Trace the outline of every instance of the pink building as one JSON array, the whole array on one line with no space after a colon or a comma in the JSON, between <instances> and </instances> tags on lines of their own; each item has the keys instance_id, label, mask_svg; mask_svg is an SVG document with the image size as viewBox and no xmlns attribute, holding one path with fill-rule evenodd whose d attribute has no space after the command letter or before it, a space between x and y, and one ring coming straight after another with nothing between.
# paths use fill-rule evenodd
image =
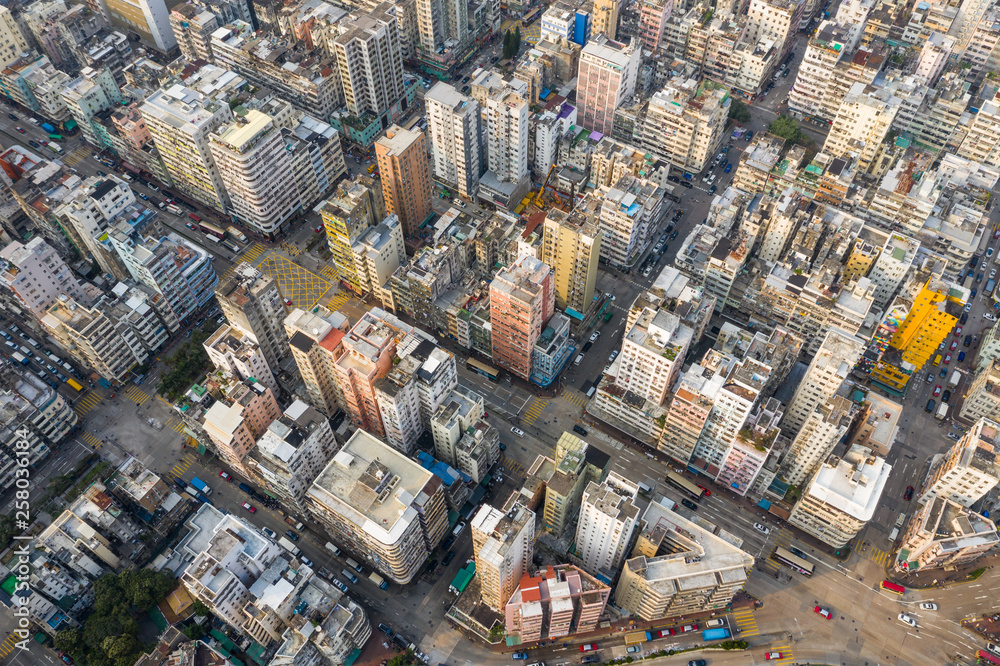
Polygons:
<instances>
[{"instance_id":1,"label":"pink building","mask_svg":"<svg viewBox=\"0 0 1000 666\"><path fill-rule=\"evenodd\" d=\"M521 644L591 632L596 629L610 595L610 587L573 565L550 566L533 576L525 574L505 607L505 624L508 637L517 636Z\"/></svg>"},{"instance_id":2,"label":"pink building","mask_svg":"<svg viewBox=\"0 0 1000 666\"><path fill-rule=\"evenodd\" d=\"M546 323L554 312L554 281L551 268L536 258L525 255L510 267L499 271L490 286L490 305L493 361L501 367L525 379L529 379L531 372L531 363L534 347Z\"/></svg>"},{"instance_id":3,"label":"pink building","mask_svg":"<svg viewBox=\"0 0 1000 666\"><path fill-rule=\"evenodd\" d=\"M232 468L246 478L250 478L243 461L256 441L282 413L271 390L262 384L252 380L241 381L230 375L224 375L233 381L215 387L223 393L205 414L203 426L220 454ZM209 390L214 393L213 387L209 386Z\"/></svg>"},{"instance_id":4,"label":"pink building","mask_svg":"<svg viewBox=\"0 0 1000 666\"><path fill-rule=\"evenodd\" d=\"M642 0L639 23L639 38L646 46L655 52L661 48L665 28L671 15L674 4L673 0Z\"/></svg>"},{"instance_id":5,"label":"pink building","mask_svg":"<svg viewBox=\"0 0 1000 666\"><path fill-rule=\"evenodd\" d=\"M612 128L615 110L634 93L640 62L641 51L633 42L628 45L608 39L605 35L600 34L585 45L579 59L577 96L579 124L588 129L610 135Z\"/></svg>"},{"instance_id":6,"label":"pink building","mask_svg":"<svg viewBox=\"0 0 1000 666\"><path fill-rule=\"evenodd\" d=\"M113 114L111 118L113 124L127 143L135 150L142 150L143 146L152 141L152 137L139 111L136 103L132 103L128 107Z\"/></svg>"}]
</instances>

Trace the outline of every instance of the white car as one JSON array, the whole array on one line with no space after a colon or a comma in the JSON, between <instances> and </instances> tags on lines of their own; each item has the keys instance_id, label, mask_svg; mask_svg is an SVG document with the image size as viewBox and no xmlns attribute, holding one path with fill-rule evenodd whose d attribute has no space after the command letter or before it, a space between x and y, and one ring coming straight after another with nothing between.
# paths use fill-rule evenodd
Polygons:
<instances>
[{"instance_id":1,"label":"white car","mask_svg":"<svg viewBox=\"0 0 1000 666\"><path fill-rule=\"evenodd\" d=\"M938 604L931 602L922 602L919 607L923 610L927 610L934 611L938 610Z\"/></svg>"},{"instance_id":2,"label":"white car","mask_svg":"<svg viewBox=\"0 0 1000 666\"><path fill-rule=\"evenodd\" d=\"M599 337L600 337L601 333L600 331L595 331L590 337L589 341L592 343L596 342Z\"/></svg>"},{"instance_id":3,"label":"white car","mask_svg":"<svg viewBox=\"0 0 1000 666\"><path fill-rule=\"evenodd\" d=\"M510 431L517 436L523 438L525 435L524 431L516 427L512 427Z\"/></svg>"},{"instance_id":4,"label":"white car","mask_svg":"<svg viewBox=\"0 0 1000 666\"><path fill-rule=\"evenodd\" d=\"M990 321L996 322L998 318L994 315L990 313L985 313L982 317Z\"/></svg>"},{"instance_id":5,"label":"white car","mask_svg":"<svg viewBox=\"0 0 1000 666\"><path fill-rule=\"evenodd\" d=\"M898 620L912 627L916 628L917 624L916 620L910 616L904 613L899 613Z\"/></svg>"},{"instance_id":6,"label":"white car","mask_svg":"<svg viewBox=\"0 0 1000 666\"><path fill-rule=\"evenodd\" d=\"M769 528L759 523L754 523L754 529L761 533L766 535L770 532Z\"/></svg>"}]
</instances>

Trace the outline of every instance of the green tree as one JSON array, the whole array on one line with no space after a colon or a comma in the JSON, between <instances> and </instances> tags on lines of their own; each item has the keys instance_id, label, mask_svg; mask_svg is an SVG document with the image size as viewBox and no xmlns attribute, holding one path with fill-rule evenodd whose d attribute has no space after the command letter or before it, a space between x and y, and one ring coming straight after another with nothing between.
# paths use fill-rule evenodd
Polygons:
<instances>
[{"instance_id":1,"label":"green tree","mask_svg":"<svg viewBox=\"0 0 1000 666\"><path fill-rule=\"evenodd\" d=\"M521 44L521 39L520 25L518 24L515 29L513 40L512 51L512 57L516 57L519 52Z\"/></svg>"},{"instance_id":2,"label":"green tree","mask_svg":"<svg viewBox=\"0 0 1000 666\"><path fill-rule=\"evenodd\" d=\"M775 119L768 128L769 132L784 139L791 144L807 145L813 142L802 131L798 121L788 116L782 115Z\"/></svg>"},{"instance_id":3,"label":"green tree","mask_svg":"<svg viewBox=\"0 0 1000 666\"><path fill-rule=\"evenodd\" d=\"M504 60L510 58L510 49L512 41L512 35L509 29L504 32L502 51L502 56Z\"/></svg>"},{"instance_id":4,"label":"green tree","mask_svg":"<svg viewBox=\"0 0 1000 666\"><path fill-rule=\"evenodd\" d=\"M733 99L728 113L728 117L733 120L739 122L746 123L750 122L751 118L749 107L743 102L737 99Z\"/></svg>"},{"instance_id":5,"label":"green tree","mask_svg":"<svg viewBox=\"0 0 1000 666\"><path fill-rule=\"evenodd\" d=\"M168 574L143 569L135 571L124 571L121 575L121 587L130 604L143 611L148 610L166 596L175 585L173 577Z\"/></svg>"},{"instance_id":6,"label":"green tree","mask_svg":"<svg viewBox=\"0 0 1000 666\"><path fill-rule=\"evenodd\" d=\"M387 666L411 666L419 663L411 649L407 649L406 652L397 655L388 661Z\"/></svg>"},{"instance_id":7,"label":"green tree","mask_svg":"<svg viewBox=\"0 0 1000 666\"><path fill-rule=\"evenodd\" d=\"M195 616L206 616L210 614L210 609L203 603L199 600L196 599L192 605L192 611Z\"/></svg>"},{"instance_id":8,"label":"green tree","mask_svg":"<svg viewBox=\"0 0 1000 666\"><path fill-rule=\"evenodd\" d=\"M192 623L182 628L181 630L189 639L196 640L200 638L204 635L204 630L202 626L196 623Z\"/></svg>"},{"instance_id":9,"label":"green tree","mask_svg":"<svg viewBox=\"0 0 1000 666\"><path fill-rule=\"evenodd\" d=\"M54 645L57 650L69 653L74 656L82 655L86 648L82 632L78 629L72 628L60 631L56 635L54 641Z\"/></svg>"},{"instance_id":10,"label":"green tree","mask_svg":"<svg viewBox=\"0 0 1000 666\"><path fill-rule=\"evenodd\" d=\"M106 638L102 646L102 650L111 662L116 666L133 666L141 655L141 650L142 646L134 635L124 634L118 636Z\"/></svg>"}]
</instances>

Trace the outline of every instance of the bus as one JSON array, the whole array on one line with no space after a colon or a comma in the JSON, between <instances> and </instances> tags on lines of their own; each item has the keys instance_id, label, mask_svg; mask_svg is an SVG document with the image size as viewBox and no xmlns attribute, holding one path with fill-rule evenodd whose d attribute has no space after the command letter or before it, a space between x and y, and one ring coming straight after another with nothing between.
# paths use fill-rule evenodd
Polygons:
<instances>
[{"instance_id":1,"label":"bus","mask_svg":"<svg viewBox=\"0 0 1000 666\"><path fill-rule=\"evenodd\" d=\"M646 631L632 631L634 632L629 632L624 635L625 645L637 645L646 642L648 638Z\"/></svg>"},{"instance_id":2,"label":"bus","mask_svg":"<svg viewBox=\"0 0 1000 666\"><path fill-rule=\"evenodd\" d=\"M525 26L531 25L535 21L540 17L542 13L542 7L538 7L526 13L520 22Z\"/></svg>"},{"instance_id":3,"label":"bus","mask_svg":"<svg viewBox=\"0 0 1000 666\"><path fill-rule=\"evenodd\" d=\"M990 651L979 649L976 655L978 660L981 662L1000 665L1000 657L989 652Z\"/></svg>"},{"instance_id":4,"label":"bus","mask_svg":"<svg viewBox=\"0 0 1000 666\"><path fill-rule=\"evenodd\" d=\"M78 383L75 379L71 378L67 378L65 383L74 389L78 392L82 392L83 388L81 384Z\"/></svg>"},{"instance_id":5,"label":"bus","mask_svg":"<svg viewBox=\"0 0 1000 666\"><path fill-rule=\"evenodd\" d=\"M776 547L771 557L776 561L789 567L795 571L807 577L813 576L814 566L815 565L779 546L780 547Z\"/></svg>"},{"instance_id":6,"label":"bus","mask_svg":"<svg viewBox=\"0 0 1000 666\"><path fill-rule=\"evenodd\" d=\"M54 133L50 133L48 136L49 140L60 141L64 140L64 139L63 135Z\"/></svg>"},{"instance_id":7,"label":"bus","mask_svg":"<svg viewBox=\"0 0 1000 666\"><path fill-rule=\"evenodd\" d=\"M225 238L226 232L221 228L209 222L202 220L198 221L199 228L205 233L216 237L221 240Z\"/></svg>"},{"instance_id":8,"label":"bus","mask_svg":"<svg viewBox=\"0 0 1000 666\"><path fill-rule=\"evenodd\" d=\"M696 500L700 500L704 492L700 487L689 481L684 477L672 471L668 470L665 478L666 482Z\"/></svg>"},{"instance_id":9,"label":"bus","mask_svg":"<svg viewBox=\"0 0 1000 666\"><path fill-rule=\"evenodd\" d=\"M467 369L483 376L495 382L499 381L500 371L492 367L482 363L469 357L466 364Z\"/></svg>"},{"instance_id":10,"label":"bus","mask_svg":"<svg viewBox=\"0 0 1000 666\"><path fill-rule=\"evenodd\" d=\"M903 586L884 580L880 584L880 588L899 595L905 595L905 589Z\"/></svg>"}]
</instances>

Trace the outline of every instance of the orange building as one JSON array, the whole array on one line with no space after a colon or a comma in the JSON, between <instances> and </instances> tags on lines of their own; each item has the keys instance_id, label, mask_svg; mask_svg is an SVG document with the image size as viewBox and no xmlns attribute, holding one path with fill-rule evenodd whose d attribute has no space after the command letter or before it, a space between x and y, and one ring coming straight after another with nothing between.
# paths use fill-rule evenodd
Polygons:
<instances>
[{"instance_id":1,"label":"orange building","mask_svg":"<svg viewBox=\"0 0 1000 666\"><path fill-rule=\"evenodd\" d=\"M433 212L431 204L431 177L426 138L422 131L410 131L393 124L375 144L376 156L381 177L386 211L397 215L407 237L415 236L419 227Z\"/></svg>"}]
</instances>

